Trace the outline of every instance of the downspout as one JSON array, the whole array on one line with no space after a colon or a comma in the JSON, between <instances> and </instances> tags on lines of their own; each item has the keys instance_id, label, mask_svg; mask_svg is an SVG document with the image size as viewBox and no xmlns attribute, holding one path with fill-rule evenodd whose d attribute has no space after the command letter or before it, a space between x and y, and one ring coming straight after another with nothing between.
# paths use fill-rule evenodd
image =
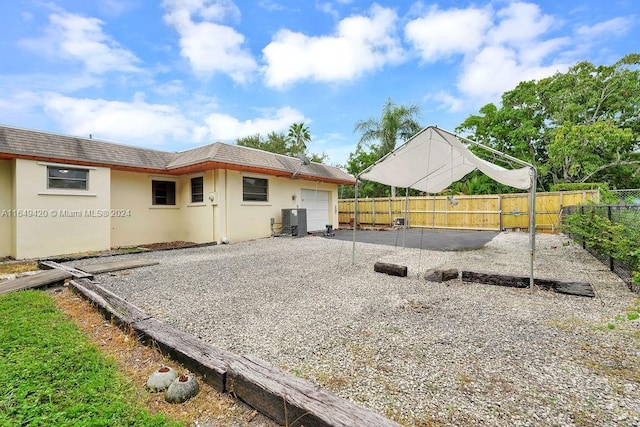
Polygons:
<instances>
[{"instance_id":1,"label":"downspout","mask_svg":"<svg viewBox=\"0 0 640 427\"><path fill-rule=\"evenodd\" d=\"M228 211L229 207L228 198L228 170L224 168L225 182L225 201L224 218L225 216L224 224L225 232L223 237L227 239L228 242L229 240Z\"/></svg>"}]
</instances>

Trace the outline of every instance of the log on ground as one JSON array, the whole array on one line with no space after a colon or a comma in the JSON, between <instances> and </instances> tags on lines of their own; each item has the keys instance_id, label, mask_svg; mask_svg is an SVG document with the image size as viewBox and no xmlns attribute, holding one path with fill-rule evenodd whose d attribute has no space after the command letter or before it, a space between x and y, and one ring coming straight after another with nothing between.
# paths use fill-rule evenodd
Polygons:
<instances>
[{"instance_id":1,"label":"log on ground","mask_svg":"<svg viewBox=\"0 0 640 427\"><path fill-rule=\"evenodd\" d=\"M376 262L374 265L374 271L400 277L406 277L408 269L407 266L403 266L389 263Z\"/></svg>"},{"instance_id":2,"label":"log on ground","mask_svg":"<svg viewBox=\"0 0 640 427\"><path fill-rule=\"evenodd\" d=\"M61 270L71 274L73 278L77 279L84 278L93 279L93 275L85 272L63 264L57 263L53 261L40 260L38 263L39 268L46 270L55 269Z\"/></svg>"},{"instance_id":3,"label":"log on ground","mask_svg":"<svg viewBox=\"0 0 640 427\"><path fill-rule=\"evenodd\" d=\"M501 286L520 288L528 288L530 285L530 277L503 275L492 273L487 273L468 271L462 271L462 280L466 282L473 282ZM559 293L579 296L594 297L595 293L591 285L585 282L562 281L562 280L534 278L534 285L546 290L552 290Z\"/></svg>"},{"instance_id":4,"label":"log on ground","mask_svg":"<svg viewBox=\"0 0 640 427\"><path fill-rule=\"evenodd\" d=\"M106 319L110 320L122 327L130 327L133 322L151 317L140 309L111 292L88 279L77 279L70 282L70 288L84 297L97 307L102 312Z\"/></svg>"},{"instance_id":5,"label":"log on ground","mask_svg":"<svg viewBox=\"0 0 640 427\"><path fill-rule=\"evenodd\" d=\"M378 427L387 426L400 427L398 424L374 412L364 409L313 384L274 367L255 357L247 356L230 364L227 376L227 386L229 392L283 425L313 427L327 426L338 427L357 426Z\"/></svg>"},{"instance_id":6,"label":"log on ground","mask_svg":"<svg viewBox=\"0 0 640 427\"><path fill-rule=\"evenodd\" d=\"M45 270L47 271L42 271L33 275L25 276L0 282L0 294L3 294L15 291L34 288L40 288L57 284L62 283L67 279L73 277L68 272L57 270Z\"/></svg>"},{"instance_id":7,"label":"log on ground","mask_svg":"<svg viewBox=\"0 0 640 427\"><path fill-rule=\"evenodd\" d=\"M459 273L457 269L447 269L443 270L439 269L432 269L425 272L424 276L425 280L435 282L442 282L451 280L459 278Z\"/></svg>"}]
</instances>

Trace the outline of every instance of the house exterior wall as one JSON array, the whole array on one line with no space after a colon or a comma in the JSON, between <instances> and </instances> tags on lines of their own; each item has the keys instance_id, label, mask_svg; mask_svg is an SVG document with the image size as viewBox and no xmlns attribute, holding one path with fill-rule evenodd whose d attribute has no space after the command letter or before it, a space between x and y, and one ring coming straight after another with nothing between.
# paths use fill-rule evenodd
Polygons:
<instances>
[{"instance_id":1,"label":"house exterior wall","mask_svg":"<svg viewBox=\"0 0 640 427\"><path fill-rule=\"evenodd\" d=\"M47 189L47 166L56 164L28 160L16 159L14 168L13 219L14 247L12 255L17 258L34 258L57 254L104 250L110 248L109 236L110 216L103 213L109 211L110 203L110 169L106 168L77 166L78 168L89 169L88 190Z\"/></svg>"},{"instance_id":2,"label":"house exterior wall","mask_svg":"<svg viewBox=\"0 0 640 427\"><path fill-rule=\"evenodd\" d=\"M183 200L186 196L178 190L181 186L181 179L173 176L151 175L144 173L126 172L113 170L111 176L111 209L115 212L123 212L124 215L111 218L111 231L110 236L111 246L115 247L184 240L185 236L181 215ZM152 180L176 181L176 206L153 206L152 201Z\"/></svg>"},{"instance_id":3,"label":"house exterior wall","mask_svg":"<svg viewBox=\"0 0 640 427\"><path fill-rule=\"evenodd\" d=\"M271 218L275 219L274 231L279 232L281 228L281 208L300 208L302 189L315 189L330 192L330 221L337 223L338 186L334 184L225 170L212 170L180 177L111 170L107 168L75 166L89 170L88 190L47 189L47 166L53 163L19 159L0 162L0 209L24 214L0 216L0 256L12 255L16 258L31 258L73 253L104 250L114 247L176 241L188 241L197 243L220 242L226 239L232 243L272 236ZM243 176L268 179L268 202L243 202ZM176 181L176 206L154 206L152 202L152 180ZM191 203L191 178L203 176L203 202ZM107 215L95 215L107 211ZM23 212L37 212L30 215Z\"/></svg>"},{"instance_id":4,"label":"house exterior wall","mask_svg":"<svg viewBox=\"0 0 640 427\"><path fill-rule=\"evenodd\" d=\"M225 206L219 210L216 220L222 224L226 223L226 227L219 227L223 231L219 238L226 237L231 243L235 242L267 237L272 235L270 219L274 217L276 224L274 228L276 232L280 231L282 219L281 209L300 207L301 199L301 189L316 189L330 192L330 201L331 211L329 215L330 221L337 224L338 185L309 181L305 180L231 171L226 171L226 182L223 193L225 197L220 198L226 201ZM268 202L243 202L243 176L263 178L268 179Z\"/></svg>"},{"instance_id":5,"label":"house exterior wall","mask_svg":"<svg viewBox=\"0 0 640 427\"><path fill-rule=\"evenodd\" d=\"M0 257L5 257L11 255L15 257L13 245L13 226L12 222L13 200L13 161L9 160L0 160Z\"/></svg>"}]
</instances>

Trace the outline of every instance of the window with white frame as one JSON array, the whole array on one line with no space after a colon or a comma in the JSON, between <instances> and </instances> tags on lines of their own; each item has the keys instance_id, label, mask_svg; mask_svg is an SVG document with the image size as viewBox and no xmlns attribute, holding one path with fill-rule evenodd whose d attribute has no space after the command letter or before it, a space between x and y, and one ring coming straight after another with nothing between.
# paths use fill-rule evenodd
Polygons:
<instances>
[{"instance_id":1,"label":"window with white frame","mask_svg":"<svg viewBox=\"0 0 640 427\"><path fill-rule=\"evenodd\" d=\"M243 177L243 201L248 202L268 202L268 179L249 177Z\"/></svg>"},{"instance_id":2,"label":"window with white frame","mask_svg":"<svg viewBox=\"0 0 640 427\"><path fill-rule=\"evenodd\" d=\"M191 179L191 203L202 203L204 200L204 186L203 177L195 177Z\"/></svg>"},{"instance_id":3,"label":"window with white frame","mask_svg":"<svg viewBox=\"0 0 640 427\"><path fill-rule=\"evenodd\" d=\"M88 169L74 168L69 168L61 166L47 166L47 188L52 189L88 190L88 183L89 171Z\"/></svg>"},{"instance_id":4,"label":"window with white frame","mask_svg":"<svg viewBox=\"0 0 640 427\"><path fill-rule=\"evenodd\" d=\"M170 181L152 180L152 205L167 205L172 206L176 204L176 184L174 181Z\"/></svg>"}]
</instances>

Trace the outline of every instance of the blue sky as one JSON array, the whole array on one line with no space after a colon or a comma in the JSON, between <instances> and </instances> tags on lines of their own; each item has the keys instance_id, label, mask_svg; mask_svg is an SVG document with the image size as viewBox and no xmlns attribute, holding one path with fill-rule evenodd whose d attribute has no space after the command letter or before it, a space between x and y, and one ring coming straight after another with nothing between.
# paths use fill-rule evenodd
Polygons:
<instances>
[{"instance_id":1,"label":"blue sky","mask_svg":"<svg viewBox=\"0 0 640 427\"><path fill-rule=\"evenodd\" d=\"M51 0L13 0L0 3L0 123L115 142L174 151L180 151L217 141L234 143L237 137L287 130L292 123L302 121L309 126L312 138L310 152L328 154L330 164L344 164L360 137L352 131L357 121L379 116L388 97L398 104L416 103L422 110L421 123L451 130L486 103L499 101L501 94L521 81L546 77L584 60L599 64L612 64L626 54L640 51L640 4L635 0L472 1L443 1L438 2L337 0L333 1L275 0L242 1L222 0Z\"/></svg>"}]
</instances>

